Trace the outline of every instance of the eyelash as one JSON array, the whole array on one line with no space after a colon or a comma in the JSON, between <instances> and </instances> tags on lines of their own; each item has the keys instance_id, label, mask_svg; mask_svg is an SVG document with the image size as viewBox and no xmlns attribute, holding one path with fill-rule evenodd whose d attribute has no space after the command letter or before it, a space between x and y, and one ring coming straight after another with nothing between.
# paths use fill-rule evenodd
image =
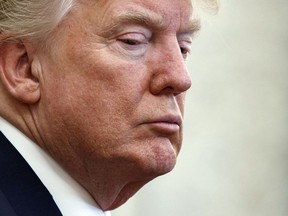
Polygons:
<instances>
[{"instance_id":1,"label":"eyelash","mask_svg":"<svg viewBox=\"0 0 288 216\"><path fill-rule=\"evenodd\" d=\"M142 42L140 42L134 39L118 39L119 41L128 45L133 46L138 45Z\"/></svg>"},{"instance_id":2,"label":"eyelash","mask_svg":"<svg viewBox=\"0 0 288 216\"><path fill-rule=\"evenodd\" d=\"M184 54L188 54L189 52L190 51L183 47L180 47L181 53Z\"/></svg>"},{"instance_id":3,"label":"eyelash","mask_svg":"<svg viewBox=\"0 0 288 216\"><path fill-rule=\"evenodd\" d=\"M188 56L191 52L191 45L192 41L183 39L178 42L179 43L179 47L182 54L184 60L186 60Z\"/></svg>"},{"instance_id":4,"label":"eyelash","mask_svg":"<svg viewBox=\"0 0 288 216\"><path fill-rule=\"evenodd\" d=\"M190 49L185 48L180 46L180 50L182 54L184 59L186 59L190 53Z\"/></svg>"},{"instance_id":5,"label":"eyelash","mask_svg":"<svg viewBox=\"0 0 288 216\"><path fill-rule=\"evenodd\" d=\"M149 42L149 40L145 34L138 32L129 32L131 33L124 34L119 36L116 40L118 43L119 47L121 47L121 50L125 52L125 54L136 57L140 57L140 56L144 55L147 49L147 45Z\"/></svg>"}]
</instances>

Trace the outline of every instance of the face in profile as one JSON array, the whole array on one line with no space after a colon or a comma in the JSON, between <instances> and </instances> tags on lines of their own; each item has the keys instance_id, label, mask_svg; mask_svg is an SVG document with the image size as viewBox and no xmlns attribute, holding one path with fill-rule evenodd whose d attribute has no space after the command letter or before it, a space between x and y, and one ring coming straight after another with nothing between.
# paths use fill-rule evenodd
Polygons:
<instances>
[{"instance_id":1,"label":"face in profile","mask_svg":"<svg viewBox=\"0 0 288 216\"><path fill-rule=\"evenodd\" d=\"M43 73L39 81L41 85L41 96L37 112L40 117L37 123L42 137L44 147L77 178L97 200L97 194L100 187L98 179L108 179L116 185L120 185L112 192L118 192L119 197L114 200L107 200L111 205L100 204L104 209L116 207L134 192L145 183L155 177L169 172L174 166L181 146L185 92L191 87L191 80L185 65L185 60L190 50L192 40L193 26L191 21L192 9L190 0L101 0L99 1L84 1L80 3L68 14L66 19L55 29L53 43L49 49L38 51L39 60ZM101 185L102 190L112 190L109 185Z\"/></svg>"}]
</instances>

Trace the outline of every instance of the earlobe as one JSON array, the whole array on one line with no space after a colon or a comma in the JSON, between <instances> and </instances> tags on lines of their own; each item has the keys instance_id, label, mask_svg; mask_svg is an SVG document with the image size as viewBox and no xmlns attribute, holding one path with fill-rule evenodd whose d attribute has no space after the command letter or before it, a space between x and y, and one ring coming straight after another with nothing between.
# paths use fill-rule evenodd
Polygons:
<instances>
[{"instance_id":1,"label":"earlobe","mask_svg":"<svg viewBox=\"0 0 288 216\"><path fill-rule=\"evenodd\" d=\"M38 77L35 76L36 73L31 72L35 67L33 63L33 58L31 61L29 58L28 52L24 44L18 42L11 41L0 45L0 78L4 86L11 95L17 100L27 104L32 104L37 102L40 98L40 89Z\"/></svg>"}]
</instances>

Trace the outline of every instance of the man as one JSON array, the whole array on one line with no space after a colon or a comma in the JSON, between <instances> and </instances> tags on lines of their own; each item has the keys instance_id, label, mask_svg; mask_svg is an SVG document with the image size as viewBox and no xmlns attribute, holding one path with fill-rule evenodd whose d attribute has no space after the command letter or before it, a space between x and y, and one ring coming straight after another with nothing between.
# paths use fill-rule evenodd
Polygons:
<instances>
[{"instance_id":1,"label":"man","mask_svg":"<svg viewBox=\"0 0 288 216\"><path fill-rule=\"evenodd\" d=\"M1 215L105 215L104 211L115 209L126 201L147 182L172 170L181 146L185 92L191 87L191 80L184 63L190 50L193 34L198 28L198 22L193 19L192 2L188 0L86 0L39 1L0 0L0 112L1 116L0 171L0 205Z\"/></svg>"}]
</instances>

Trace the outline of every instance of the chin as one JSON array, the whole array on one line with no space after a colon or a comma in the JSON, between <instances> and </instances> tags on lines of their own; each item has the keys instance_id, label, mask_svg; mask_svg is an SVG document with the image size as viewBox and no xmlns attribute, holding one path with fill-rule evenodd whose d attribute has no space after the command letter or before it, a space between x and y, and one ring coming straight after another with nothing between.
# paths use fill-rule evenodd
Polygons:
<instances>
[{"instance_id":1,"label":"chin","mask_svg":"<svg viewBox=\"0 0 288 216\"><path fill-rule=\"evenodd\" d=\"M162 144L158 144L157 147L152 148L148 150L144 153L141 154L143 155L138 156L138 160L136 160L136 165L139 171L141 171L143 175L149 178L154 178L158 176L163 175L171 171L174 167L176 163L177 159L177 154L172 146L167 147L167 145Z\"/></svg>"},{"instance_id":2,"label":"chin","mask_svg":"<svg viewBox=\"0 0 288 216\"><path fill-rule=\"evenodd\" d=\"M117 197L113 203L109 206L104 207L104 210L112 210L117 208L122 205L140 189L146 184L152 180L171 171L174 167L176 163L176 157L171 155L163 155L162 153L161 157L157 156L157 157L153 159L149 158L146 161L144 166L139 166L139 164L137 164L138 170L134 173L138 172L138 176L136 180L128 183L121 189ZM131 175L133 171L131 169Z\"/></svg>"},{"instance_id":3,"label":"chin","mask_svg":"<svg viewBox=\"0 0 288 216\"><path fill-rule=\"evenodd\" d=\"M124 150L115 152L117 152L110 157L114 159L111 166L112 174L114 183L109 187L114 195L106 197L108 199L103 199L97 200L100 207L104 210L112 210L122 205L140 189L147 183L157 177L165 174L171 171L175 167L178 152L168 139L161 139L157 138L157 140L153 139L148 142L147 141L134 143ZM117 169L114 168L116 164Z\"/></svg>"},{"instance_id":4,"label":"chin","mask_svg":"<svg viewBox=\"0 0 288 216\"><path fill-rule=\"evenodd\" d=\"M162 175L167 173L171 171L174 167L176 163L176 155L174 154L167 154L163 153L161 154L159 153L152 163L150 168L152 172L153 173L157 176L158 175ZM150 160L151 162L151 159Z\"/></svg>"}]
</instances>

